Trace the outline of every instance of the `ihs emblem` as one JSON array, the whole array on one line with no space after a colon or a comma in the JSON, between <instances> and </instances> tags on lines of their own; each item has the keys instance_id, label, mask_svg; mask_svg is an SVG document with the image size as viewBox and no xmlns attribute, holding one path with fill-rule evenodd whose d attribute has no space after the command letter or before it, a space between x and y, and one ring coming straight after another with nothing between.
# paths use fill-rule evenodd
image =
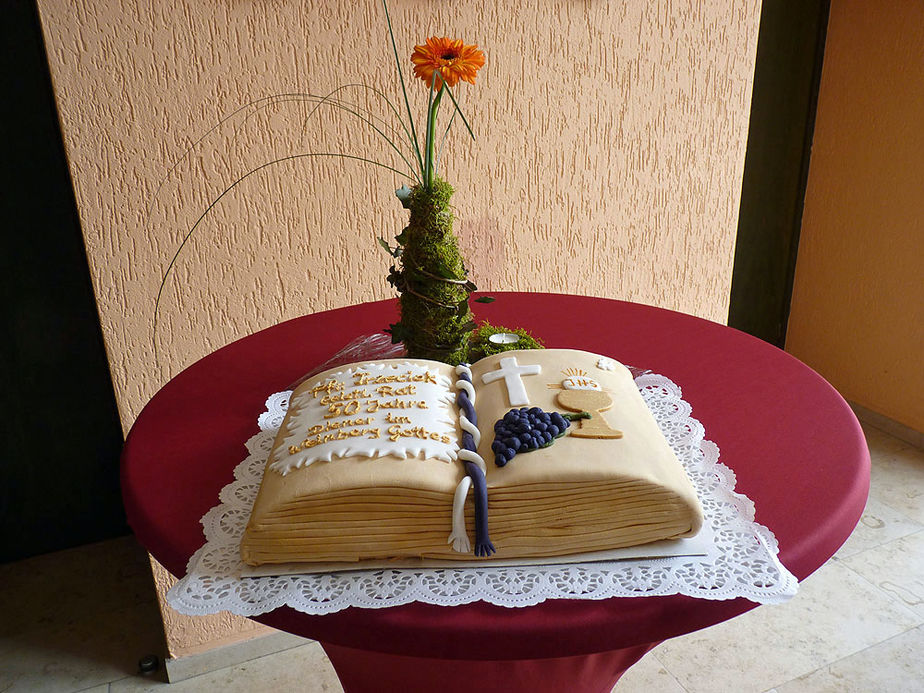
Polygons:
<instances>
[{"instance_id":1,"label":"ihs emblem","mask_svg":"<svg viewBox=\"0 0 924 693\"><path fill-rule=\"evenodd\" d=\"M558 404L566 410L576 412L589 412L590 418L579 419L579 425L569 433L573 437L611 439L622 438L624 433L610 427L603 416L603 412L611 408L614 403L610 394L603 389L600 384L581 369L570 368L561 372L565 377L560 384L549 384L550 388L563 390L557 394Z\"/></svg>"}]
</instances>

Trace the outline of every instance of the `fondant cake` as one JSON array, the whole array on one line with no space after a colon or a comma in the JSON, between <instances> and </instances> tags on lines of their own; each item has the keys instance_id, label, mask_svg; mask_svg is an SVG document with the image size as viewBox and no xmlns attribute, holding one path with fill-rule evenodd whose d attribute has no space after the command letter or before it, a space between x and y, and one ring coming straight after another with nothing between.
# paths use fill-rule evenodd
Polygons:
<instances>
[{"instance_id":1,"label":"fondant cake","mask_svg":"<svg viewBox=\"0 0 924 693\"><path fill-rule=\"evenodd\" d=\"M459 560L564 556L695 535L702 523L702 511L693 487L646 406L628 370L616 361L583 351L551 349L507 352L487 357L468 367L415 359L369 361L331 369L306 380L292 394L287 415L277 435L241 545L242 559L250 565L420 558Z\"/></svg>"}]
</instances>

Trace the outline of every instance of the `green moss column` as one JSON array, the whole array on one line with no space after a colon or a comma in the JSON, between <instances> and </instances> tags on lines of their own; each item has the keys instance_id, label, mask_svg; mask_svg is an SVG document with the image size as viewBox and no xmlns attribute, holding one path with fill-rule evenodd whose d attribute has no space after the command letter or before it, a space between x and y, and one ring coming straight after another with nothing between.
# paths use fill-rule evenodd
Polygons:
<instances>
[{"instance_id":1,"label":"green moss column","mask_svg":"<svg viewBox=\"0 0 924 693\"><path fill-rule=\"evenodd\" d=\"M410 357L443 361L454 365L466 361L469 332L475 327L469 305L469 297L475 287L469 280L453 229L453 215L449 203L453 188L438 178L430 188L414 187L406 203L410 210L410 222L397 238L400 252L388 280L400 293L400 322L390 327L394 342L403 341Z\"/></svg>"}]
</instances>

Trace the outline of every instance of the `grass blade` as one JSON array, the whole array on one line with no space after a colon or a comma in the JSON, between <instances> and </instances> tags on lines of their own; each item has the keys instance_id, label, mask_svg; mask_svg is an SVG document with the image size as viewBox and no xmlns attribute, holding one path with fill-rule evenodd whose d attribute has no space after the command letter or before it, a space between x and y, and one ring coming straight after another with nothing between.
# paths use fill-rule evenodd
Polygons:
<instances>
[{"instance_id":1,"label":"grass blade","mask_svg":"<svg viewBox=\"0 0 924 693\"><path fill-rule=\"evenodd\" d=\"M437 168L438 169L440 159L445 145L448 138L448 135L455 118L458 110L454 109L451 116L446 128L443 134L436 160Z\"/></svg>"},{"instance_id":2,"label":"grass blade","mask_svg":"<svg viewBox=\"0 0 924 693\"><path fill-rule=\"evenodd\" d=\"M456 99L450 88L446 85L446 91L448 92L456 111L459 115L462 121L470 135L473 141L476 139L471 128L460 108Z\"/></svg>"},{"instance_id":3,"label":"grass blade","mask_svg":"<svg viewBox=\"0 0 924 693\"><path fill-rule=\"evenodd\" d=\"M421 154L413 116L410 106L400 60L398 54L391 21L386 0L382 0L383 7L385 12L388 29L398 72L403 95L408 116L408 120L412 133L413 144L422 173L425 172L423 159Z\"/></svg>"},{"instance_id":4,"label":"grass blade","mask_svg":"<svg viewBox=\"0 0 924 693\"><path fill-rule=\"evenodd\" d=\"M350 107L330 98L335 93L347 87L343 86L335 89L317 103L316 104L306 119L306 127L308 121L322 105L330 105L349 112L374 129L376 133L382 136L408 167L413 176L420 182L420 180L413 167L404 154L387 134L377 127L373 121ZM366 86L364 85L355 85L358 86Z\"/></svg>"},{"instance_id":5,"label":"grass blade","mask_svg":"<svg viewBox=\"0 0 924 693\"><path fill-rule=\"evenodd\" d=\"M186 234L169 263L165 271L158 290L154 308L152 344L156 355L156 342L159 308L167 281L180 255L188 242L201 223L213 208L229 193L242 182L251 176L271 166L288 161L312 157L335 157L345 159L362 161L396 173L407 178L411 178L406 173L385 164L359 156L329 152L303 153L279 158L251 170L238 178L210 203Z\"/></svg>"},{"instance_id":6,"label":"grass blade","mask_svg":"<svg viewBox=\"0 0 924 693\"><path fill-rule=\"evenodd\" d=\"M379 89L370 85L359 83L352 83L340 86L328 95L325 99L338 91L348 88L355 87L359 87L371 91L385 101L400 124L406 138L413 149L414 143L411 133L405 123L396 107L385 93ZM369 108L362 108L354 104L348 104L368 114L370 118L374 118L380 121L385 126L388 122L383 118L376 116ZM389 126L392 132L396 132L394 126ZM331 100L339 102L339 98Z\"/></svg>"}]
</instances>

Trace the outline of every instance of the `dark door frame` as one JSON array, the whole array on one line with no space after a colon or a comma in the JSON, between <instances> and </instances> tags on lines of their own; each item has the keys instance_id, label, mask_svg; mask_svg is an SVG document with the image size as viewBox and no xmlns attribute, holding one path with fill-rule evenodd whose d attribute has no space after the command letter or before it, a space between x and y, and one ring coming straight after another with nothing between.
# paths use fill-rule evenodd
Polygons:
<instances>
[{"instance_id":1,"label":"dark door frame","mask_svg":"<svg viewBox=\"0 0 924 693\"><path fill-rule=\"evenodd\" d=\"M830 0L791 2L764 0L761 15L751 110L731 290L728 324L781 347L785 341L808 173Z\"/></svg>"},{"instance_id":2,"label":"dark door frame","mask_svg":"<svg viewBox=\"0 0 924 693\"><path fill-rule=\"evenodd\" d=\"M0 34L3 63L0 70L4 96L0 111L0 163L3 236L0 265L4 332L0 344L0 410L5 434L0 459L0 563L128 533L119 488L119 456L123 439L77 209L64 150L35 0L13 0L4 3Z\"/></svg>"}]
</instances>

